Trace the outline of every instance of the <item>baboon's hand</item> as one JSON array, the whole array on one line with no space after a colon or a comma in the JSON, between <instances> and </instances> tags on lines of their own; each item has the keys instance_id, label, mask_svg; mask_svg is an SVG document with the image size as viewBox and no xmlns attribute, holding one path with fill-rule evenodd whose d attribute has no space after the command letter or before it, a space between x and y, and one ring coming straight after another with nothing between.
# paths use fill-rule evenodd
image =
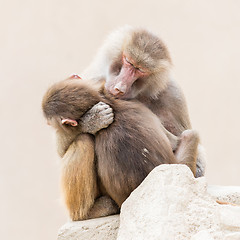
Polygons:
<instances>
[{"instance_id":1,"label":"baboon's hand","mask_svg":"<svg viewBox=\"0 0 240 240\"><path fill-rule=\"evenodd\" d=\"M82 132L94 134L101 130L101 129L106 128L113 122L114 118L114 116L112 108L107 104L103 102L100 102L95 105L86 113L85 113L81 119L80 123Z\"/></svg>"}]
</instances>

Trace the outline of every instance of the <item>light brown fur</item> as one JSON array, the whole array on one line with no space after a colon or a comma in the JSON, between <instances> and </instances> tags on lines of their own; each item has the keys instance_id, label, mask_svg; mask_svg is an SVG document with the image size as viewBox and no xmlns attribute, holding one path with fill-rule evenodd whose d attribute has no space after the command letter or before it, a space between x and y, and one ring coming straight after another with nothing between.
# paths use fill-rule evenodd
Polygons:
<instances>
[{"instance_id":1,"label":"light brown fur","mask_svg":"<svg viewBox=\"0 0 240 240\"><path fill-rule=\"evenodd\" d=\"M172 147L178 145L178 139L170 133L164 128L159 120L150 110L140 103L136 101L127 101L115 99L101 88L96 88L94 84L87 84L78 80L65 80L52 86L44 96L42 105L44 114L50 124L55 128L58 137L59 153L62 158L62 185L65 202L72 220L79 220L110 215L118 212L123 202L129 195L143 180L154 167L164 163L172 164L180 162L173 154ZM106 129L101 130L95 137L95 141L92 135L82 133L81 125L71 125L61 120L69 119L78 122L91 107L99 101L103 101L110 105L115 112L115 121ZM192 164L186 163L192 169Z\"/></svg>"},{"instance_id":2,"label":"light brown fur","mask_svg":"<svg viewBox=\"0 0 240 240\"><path fill-rule=\"evenodd\" d=\"M87 218L89 211L93 206L95 200L99 194L97 186L96 166L94 156L94 140L89 134L83 134L79 135L69 147L64 156L62 160L62 172L61 181L63 193L65 197L65 202L70 214L71 219L74 220L84 219Z\"/></svg>"},{"instance_id":3,"label":"light brown fur","mask_svg":"<svg viewBox=\"0 0 240 240\"><path fill-rule=\"evenodd\" d=\"M137 99L150 109L153 113L157 115L166 129L174 135L184 139L184 131L192 129L185 98L180 88L171 76L172 61L168 50L166 46L159 37L144 29L131 27L127 26L119 29L111 34L100 49L92 63L82 75L86 79L93 79L97 82L106 79L105 88L117 98L129 100L132 99ZM177 158L183 157L185 158L178 161L186 161L193 164L197 162L196 177L204 176L205 166L205 162L204 155L200 147L198 134L193 129L191 134L188 133L188 141L183 141L178 147L179 149L173 149L178 151ZM124 61L125 56L132 66L126 66L130 70L125 70L125 74L122 73L125 65ZM139 72L140 68L144 69L144 75ZM132 74L133 70L136 73Z\"/></svg>"}]
</instances>

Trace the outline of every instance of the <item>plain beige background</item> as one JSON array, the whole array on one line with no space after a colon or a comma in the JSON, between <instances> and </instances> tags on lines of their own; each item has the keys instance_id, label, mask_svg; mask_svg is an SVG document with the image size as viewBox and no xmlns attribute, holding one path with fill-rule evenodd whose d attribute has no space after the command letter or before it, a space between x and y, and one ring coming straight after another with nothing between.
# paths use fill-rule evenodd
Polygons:
<instances>
[{"instance_id":1,"label":"plain beige background","mask_svg":"<svg viewBox=\"0 0 240 240\"><path fill-rule=\"evenodd\" d=\"M88 65L107 34L114 29L125 24L147 27L162 37L169 47L173 60L175 77L182 87L186 95L193 127L199 131L208 156L207 180L211 184L240 185L239 173L240 169L239 147L240 139L240 70L239 66L240 48L240 0L213 0L209 1L177 0L164 1L158 0L139 1L133 0L111 1L51 0L36 1L24 0L8 0L0 3L0 24L1 28L0 49L0 118L1 136L0 143L1 151L0 182L0 233L1 239L47 240L56 239L58 228L67 221L67 215L60 201L58 156L56 152L52 129L46 125L41 113L41 99L48 86L52 83L65 78L72 73L79 73Z\"/></svg>"}]
</instances>

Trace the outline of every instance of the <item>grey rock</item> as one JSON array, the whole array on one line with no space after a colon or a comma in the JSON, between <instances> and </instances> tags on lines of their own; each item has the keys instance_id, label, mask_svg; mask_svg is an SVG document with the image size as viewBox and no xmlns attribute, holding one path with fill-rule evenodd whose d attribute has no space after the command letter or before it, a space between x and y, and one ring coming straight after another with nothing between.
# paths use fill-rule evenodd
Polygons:
<instances>
[{"instance_id":1,"label":"grey rock","mask_svg":"<svg viewBox=\"0 0 240 240\"><path fill-rule=\"evenodd\" d=\"M119 227L119 215L114 215L107 217L99 218L83 221L68 222L60 228L58 235L58 240L111 240L116 239L117 235L117 231Z\"/></svg>"},{"instance_id":2,"label":"grey rock","mask_svg":"<svg viewBox=\"0 0 240 240\"><path fill-rule=\"evenodd\" d=\"M150 239L155 240L159 239L168 240L185 240L190 239L199 232L204 230L206 235L207 233L210 238L222 240L224 236L221 225L218 209L218 205L214 199L207 193L207 186L205 178L194 178L189 168L183 165L161 165L153 170L144 181L131 195L123 204L120 217L120 227L118 235L118 240L139 240Z\"/></svg>"},{"instance_id":3,"label":"grey rock","mask_svg":"<svg viewBox=\"0 0 240 240\"><path fill-rule=\"evenodd\" d=\"M240 205L240 186L225 186L209 185L207 190L210 195L214 197L214 199L225 202L229 202L231 203Z\"/></svg>"},{"instance_id":4,"label":"grey rock","mask_svg":"<svg viewBox=\"0 0 240 240\"><path fill-rule=\"evenodd\" d=\"M120 217L120 228L119 225L119 215L84 221L66 223L59 231L58 240L102 240L156 240L240 240L240 206L224 205L217 204L216 200L240 204L240 187L211 186L207 186L206 177L194 178L188 167L179 164L177 165L162 165L154 169L140 185L122 205Z\"/></svg>"}]
</instances>

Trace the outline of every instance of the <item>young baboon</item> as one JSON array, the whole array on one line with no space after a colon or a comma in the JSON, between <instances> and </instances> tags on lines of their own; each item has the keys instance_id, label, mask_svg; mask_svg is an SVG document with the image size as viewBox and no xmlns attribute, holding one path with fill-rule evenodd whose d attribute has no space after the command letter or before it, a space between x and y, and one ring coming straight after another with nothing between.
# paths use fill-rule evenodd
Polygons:
<instances>
[{"instance_id":1,"label":"young baboon","mask_svg":"<svg viewBox=\"0 0 240 240\"><path fill-rule=\"evenodd\" d=\"M62 158L62 183L65 200L68 209L72 220L79 220L109 215L117 212L123 202L129 195L144 179L153 168L161 164L172 164L179 163L178 159L184 159L181 151L175 156L172 150L174 144L178 145L178 139L172 134L167 132L155 114L138 101L128 101L116 99L106 92L103 87L89 82L85 82L77 79L70 79L55 84L48 90L43 99L42 107L45 116L49 124L55 128L58 141L58 150L59 154ZM103 102L111 106L115 114L114 122L109 127L97 132L94 140L92 135L83 133L80 122L82 117L98 102ZM186 163L195 174L196 162L188 162L186 159ZM198 141L190 141L191 155L198 144ZM186 135L182 141L188 141L189 137L192 138L193 131ZM195 132L195 139L199 139ZM183 152L187 157L187 152Z\"/></svg>"}]
</instances>

